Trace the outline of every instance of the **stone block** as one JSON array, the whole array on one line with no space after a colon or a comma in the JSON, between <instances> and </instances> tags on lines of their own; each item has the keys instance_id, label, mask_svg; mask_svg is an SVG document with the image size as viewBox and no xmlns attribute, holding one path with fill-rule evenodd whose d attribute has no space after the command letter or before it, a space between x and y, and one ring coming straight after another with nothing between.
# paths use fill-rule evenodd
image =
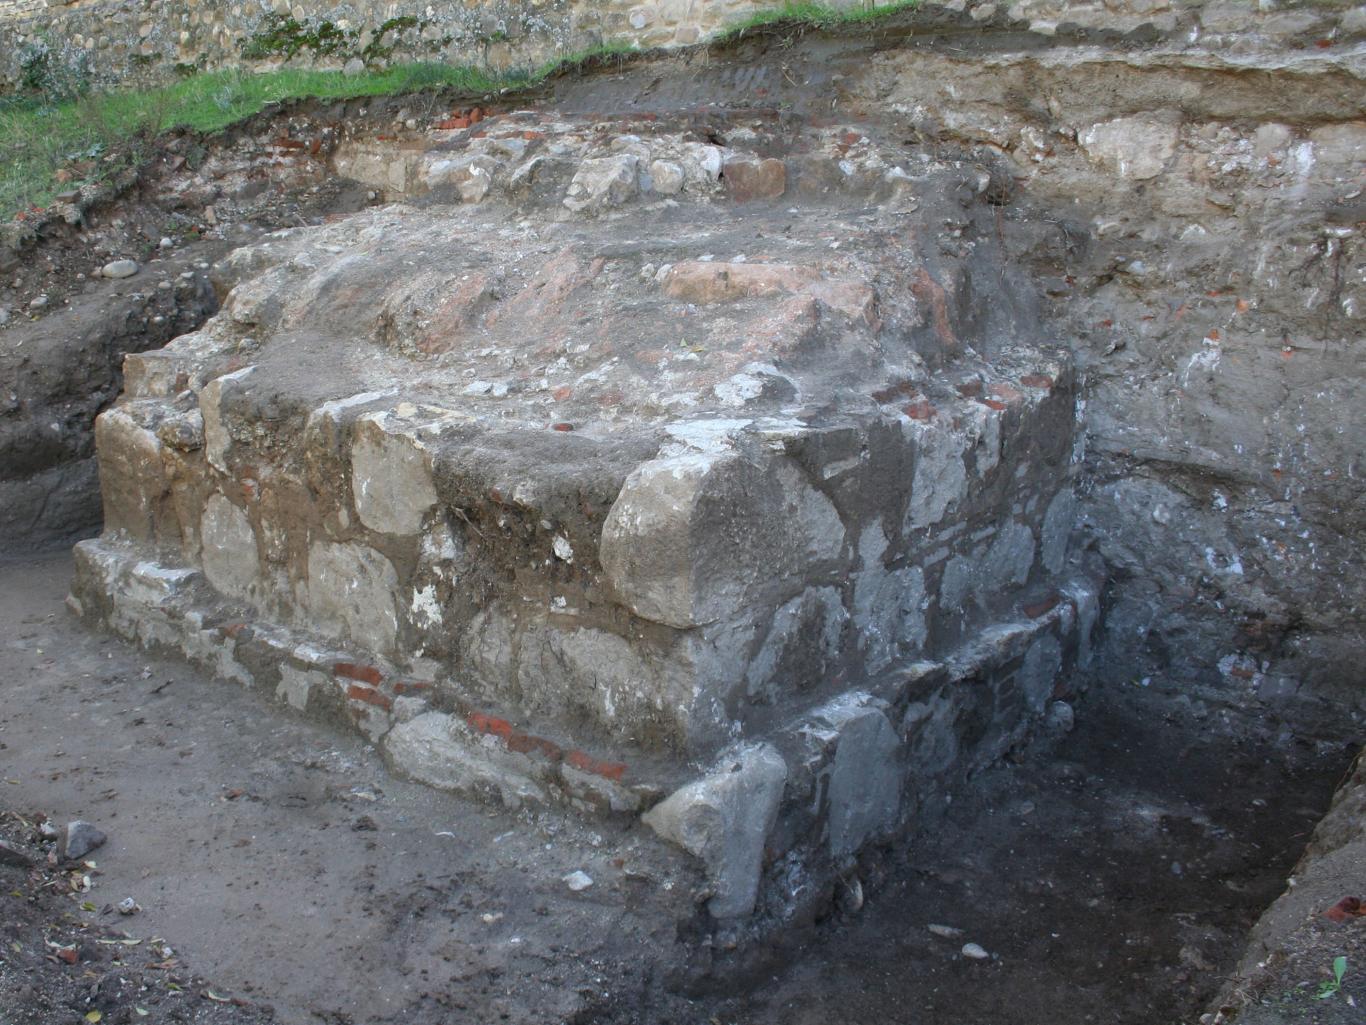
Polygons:
<instances>
[{"instance_id":1,"label":"stone block","mask_svg":"<svg viewBox=\"0 0 1366 1025\"><path fill-rule=\"evenodd\" d=\"M782 458L753 461L734 452L717 454L691 453L644 464L628 477L603 526L601 561L615 592L637 616L680 629L742 615L754 602L781 601L841 562L845 531L833 504L806 481L795 462Z\"/></svg>"},{"instance_id":2,"label":"stone block","mask_svg":"<svg viewBox=\"0 0 1366 1025\"><path fill-rule=\"evenodd\" d=\"M411 433L387 431L385 414L374 414L360 419L353 430L351 456L351 482L353 498L358 517L365 526L380 533L407 536L419 533L425 515L438 501L431 475L430 456L419 439Z\"/></svg>"},{"instance_id":3,"label":"stone block","mask_svg":"<svg viewBox=\"0 0 1366 1025\"><path fill-rule=\"evenodd\" d=\"M309 613L318 626L333 636L379 654L391 653L396 641L398 622L396 607L398 576L393 564L376 550L356 543L336 543L319 539L308 550L307 604Z\"/></svg>"},{"instance_id":4,"label":"stone block","mask_svg":"<svg viewBox=\"0 0 1366 1025\"><path fill-rule=\"evenodd\" d=\"M757 897L765 842L776 820L787 776L787 765L776 749L766 744L741 746L723 755L705 776L677 790L641 817L657 833L703 860L713 892L707 908L715 919L734 919L751 913Z\"/></svg>"},{"instance_id":5,"label":"stone block","mask_svg":"<svg viewBox=\"0 0 1366 1025\"><path fill-rule=\"evenodd\" d=\"M200 561L206 577L212 586L226 597L244 600L252 600L260 574L257 538L247 513L221 494L214 494L207 500L199 523Z\"/></svg>"},{"instance_id":6,"label":"stone block","mask_svg":"<svg viewBox=\"0 0 1366 1025\"><path fill-rule=\"evenodd\" d=\"M624 204L637 195L639 190L638 175L639 158L633 154L625 153L607 157L585 159L577 168L562 204L573 213L597 213Z\"/></svg>"},{"instance_id":7,"label":"stone block","mask_svg":"<svg viewBox=\"0 0 1366 1025\"><path fill-rule=\"evenodd\" d=\"M786 168L783 161L773 158L758 159L748 158L734 158L724 162L722 174L730 197L737 202L777 199L785 193L787 184Z\"/></svg>"},{"instance_id":8,"label":"stone block","mask_svg":"<svg viewBox=\"0 0 1366 1025\"><path fill-rule=\"evenodd\" d=\"M1078 141L1094 164L1123 178L1140 181L1156 178L1166 169L1175 153L1179 137L1179 125L1173 118L1145 116L1120 118L1092 125L1078 133Z\"/></svg>"}]
</instances>

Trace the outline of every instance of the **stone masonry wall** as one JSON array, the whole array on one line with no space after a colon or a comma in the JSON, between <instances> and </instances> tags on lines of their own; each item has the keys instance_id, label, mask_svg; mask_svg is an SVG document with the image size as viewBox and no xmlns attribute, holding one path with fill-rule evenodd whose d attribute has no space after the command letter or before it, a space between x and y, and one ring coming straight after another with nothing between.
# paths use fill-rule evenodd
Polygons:
<instances>
[{"instance_id":1,"label":"stone masonry wall","mask_svg":"<svg viewBox=\"0 0 1366 1025\"><path fill-rule=\"evenodd\" d=\"M356 55L374 65L385 60L434 60L500 69L533 65L606 42L623 41L644 46L686 45L765 8L782 6L769 0L666 0L638 5L627 0L497 0L481 3L426 3L415 0L290 3L286 0L250 0L244 4L217 0L71 0L0 0L0 89L21 82L25 48L45 44L66 63L82 62L97 82L162 78L181 70L278 65L283 54L249 56L274 31L281 47L300 46L293 63L337 68ZM293 19L298 28L290 30L284 19Z\"/></svg>"},{"instance_id":2,"label":"stone masonry wall","mask_svg":"<svg viewBox=\"0 0 1366 1025\"><path fill-rule=\"evenodd\" d=\"M425 3L418 0L325 2L186 0L0 0L0 93L23 81L23 62L35 47L45 47L56 60L100 83L161 79L196 69L275 66L285 61L302 66L340 67L356 56L373 66L392 60L434 60L499 69L527 67L607 42L658 48L695 43L762 11L782 8L782 0L509 0ZM1334 0L1207 3L1203 0L1021 0L1011 5L953 0L938 7L971 12L972 20L984 25L1005 15L1043 35L1076 29L1144 41L1175 33L1220 40L1220 48L1234 53L1255 35L1312 43L1363 30L1361 9ZM831 8L885 7L895 0L830 0Z\"/></svg>"}]
</instances>

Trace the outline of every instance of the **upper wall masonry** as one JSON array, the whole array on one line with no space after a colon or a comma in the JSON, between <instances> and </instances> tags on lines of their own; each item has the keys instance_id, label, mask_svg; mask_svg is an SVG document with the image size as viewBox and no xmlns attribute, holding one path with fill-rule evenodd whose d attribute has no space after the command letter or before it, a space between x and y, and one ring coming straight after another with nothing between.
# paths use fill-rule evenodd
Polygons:
<instances>
[{"instance_id":1,"label":"upper wall masonry","mask_svg":"<svg viewBox=\"0 0 1366 1025\"><path fill-rule=\"evenodd\" d=\"M783 8L782 0L466 0L462 3L427 3L422 0L353 0L341 3L251 0L0 0L0 93L23 82L25 66L39 50L97 83L164 79L177 73L239 66L269 68L284 62L339 68L357 57L373 67L391 60L436 60L499 70L529 66L609 42L660 48L693 44L765 11ZM1260 41L1304 47L1366 35L1366 7L1333 0L1226 0L1019 0L1011 4L969 0L925 1L916 17L932 30L947 18L983 28L1026 25L1040 35L1076 32L1153 41L1169 35L1231 54ZM860 10L897 4L898 0L831 0L829 6Z\"/></svg>"}]
</instances>

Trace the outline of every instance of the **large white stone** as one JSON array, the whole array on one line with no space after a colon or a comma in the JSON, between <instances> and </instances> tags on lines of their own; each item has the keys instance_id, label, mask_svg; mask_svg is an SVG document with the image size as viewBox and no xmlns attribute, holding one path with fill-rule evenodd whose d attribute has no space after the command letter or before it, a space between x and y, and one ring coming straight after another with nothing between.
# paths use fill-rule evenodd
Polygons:
<instances>
[{"instance_id":1,"label":"large white stone","mask_svg":"<svg viewBox=\"0 0 1366 1025\"><path fill-rule=\"evenodd\" d=\"M213 494L206 503L200 522L201 560L205 575L214 588L226 596L245 600L252 597L253 588L259 577L259 560L256 536L246 512L221 494Z\"/></svg>"},{"instance_id":2,"label":"large white stone","mask_svg":"<svg viewBox=\"0 0 1366 1025\"><path fill-rule=\"evenodd\" d=\"M769 744L741 746L725 754L706 776L676 791L642 817L657 833L703 860L713 891L708 907L711 915L722 920L750 914L757 898L765 841L776 820L787 776L787 766L780 754Z\"/></svg>"}]
</instances>

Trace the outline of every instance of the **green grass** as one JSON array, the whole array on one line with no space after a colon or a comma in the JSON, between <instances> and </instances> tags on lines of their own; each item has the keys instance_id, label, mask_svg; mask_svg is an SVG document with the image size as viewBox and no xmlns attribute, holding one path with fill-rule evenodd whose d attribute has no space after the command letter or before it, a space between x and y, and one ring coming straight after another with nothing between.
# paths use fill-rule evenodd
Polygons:
<instances>
[{"instance_id":1,"label":"green grass","mask_svg":"<svg viewBox=\"0 0 1366 1025\"><path fill-rule=\"evenodd\" d=\"M559 57L536 68L498 73L438 63L409 63L348 78L339 71L288 69L259 73L238 70L196 74L164 87L96 92L55 102L32 96L0 97L0 221L50 204L59 193L88 182L108 179L141 160L152 137L177 127L210 133L252 116L270 103L302 99L342 99L394 95L438 89L477 95L509 89L529 89L556 75L632 56L640 51L629 43L613 43ZM920 0L898 0L884 5L837 8L822 3L792 2L758 13L723 33L718 42L732 41L758 28L781 23L807 29L876 20L916 5ZM54 176L64 165L77 171L71 180L59 183Z\"/></svg>"},{"instance_id":2,"label":"green grass","mask_svg":"<svg viewBox=\"0 0 1366 1025\"><path fill-rule=\"evenodd\" d=\"M781 24L799 28L827 28L840 25L867 23L878 20L919 5L920 0L901 0L875 5L865 3L858 6L841 8L822 3L799 0L788 0L782 6L757 12L723 32L717 41L732 41L760 28Z\"/></svg>"},{"instance_id":3,"label":"green grass","mask_svg":"<svg viewBox=\"0 0 1366 1025\"><path fill-rule=\"evenodd\" d=\"M178 126L210 133L247 118L273 102L305 98L336 99L398 94L441 88L476 94L499 90L515 79L494 76L466 67L422 63L395 66L389 70L348 77L340 72L290 69L258 74L238 71L203 73L160 88L95 93L50 104L35 98L0 98L0 218L49 203L61 190L80 184L80 180L62 184L53 177L58 168L74 161L95 166L82 180L94 180L110 176L139 156L139 143Z\"/></svg>"}]
</instances>

